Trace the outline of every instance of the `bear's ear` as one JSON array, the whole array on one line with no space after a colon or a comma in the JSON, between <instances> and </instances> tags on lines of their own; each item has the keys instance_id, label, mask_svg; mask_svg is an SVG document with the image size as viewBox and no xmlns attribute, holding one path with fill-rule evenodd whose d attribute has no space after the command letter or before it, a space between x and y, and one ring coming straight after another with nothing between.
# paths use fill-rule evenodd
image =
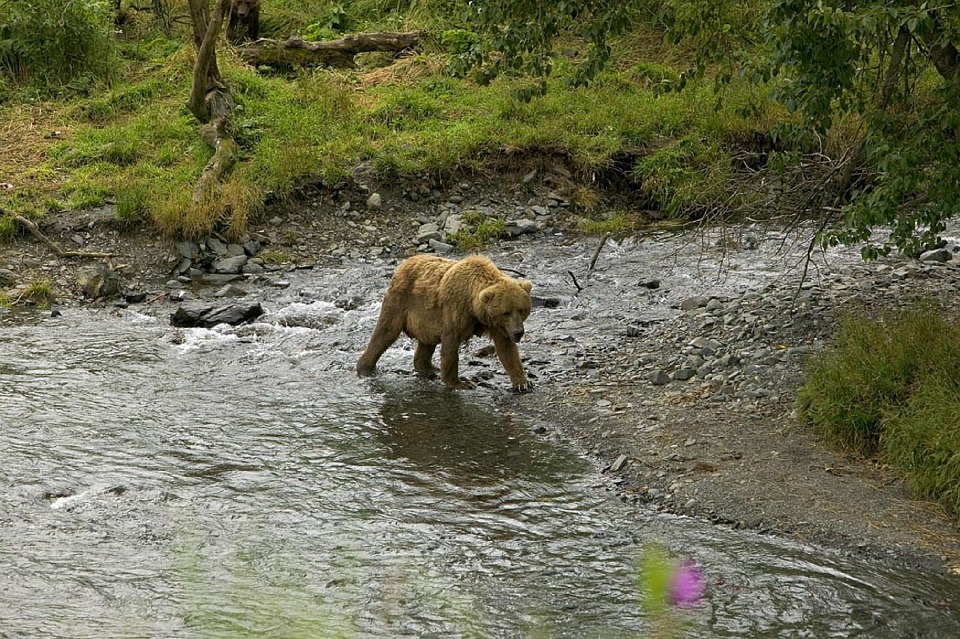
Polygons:
<instances>
[{"instance_id":1,"label":"bear's ear","mask_svg":"<svg viewBox=\"0 0 960 639\"><path fill-rule=\"evenodd\" d=\"M530 281L526 280L518 280L518 282L522 289L523 289L528 293L530 293L532 289L532 284Z\"/></svg>"},{"instance_id":2,"label":"bear's ear","mask_svg":"<svg viewBox=\"0 0 960 639\"><path fill-rule=\"evenodd\" d=\"M480 302L485 305L489 305L495 297L495 286L490 286L483 289L480 294Z\"/></svg>"}]
</instances>

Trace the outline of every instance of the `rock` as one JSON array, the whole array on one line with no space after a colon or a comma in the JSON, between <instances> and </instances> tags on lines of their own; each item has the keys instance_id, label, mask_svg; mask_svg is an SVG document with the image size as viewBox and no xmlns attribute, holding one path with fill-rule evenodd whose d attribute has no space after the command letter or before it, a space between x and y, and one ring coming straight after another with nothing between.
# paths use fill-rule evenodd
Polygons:
<instances>
[{"instance_id":1,"label":"rock","mask_svg":"<svg viewBox=\"0 0 960 639\"><path fill-rule=\"evenodd\" d=\"M373 210L377 210L381 208L382 204L382 199L380 193L374 192L367 198L366 205L368 209Z\"/></svg>"},{"instance_id":2,"label":"rock","mask_svg":"<svg viewBox=\"0 0 960 639\"><path fill-rule=\"evenodd\" d=\"M445 236L447 237L455 235L463 228L463 221L461 216L457 214L453 214L448 216L444 222L443 229Z\"/></svg>"},{"instance_id":3,"label":"rock","mask_svg":"<svg viewBox=\"0 0 960 639\"><path fill-rule=\"evenodd\" d=\"M246 304L215 304L207 302L192 302L181 305L171 317L170 322L174 327L201 327L208 328L222 323L237 325L263 315L262 307L259 301Z\"/></svg>"},{"instance_id":4,"label":"rock","mask_svg":"<svg viewBox=\"0 0 960 639\"><path fill-rule=\"evenodd\" d=\"M0 268L0 286L6 287L15 285L18 280L17 275L13 271L6 269Z\"/></svg>"},{"instance_id":5,"label":"rock","mask_svg":"<svg viewBox=\"0 0 960 639\"><path fill-rule=\"evenodd\" d=\"M508 236L515 237L529 233L533 233L537 231L537 224L534 220L522 219L517 220L511 220L507 222L505 232Z\"/></svg>"},{"instance_id":6,"label":"rock","mask_svg":"<svg viewBox=\"0 0 960 639\"><path fill-rule=\"evenodd\" d=\"M229 283L220 288L214 293L214 297L222 298L223 297L241 297L247 295L247 291L235 284Z\"/></svg>"},{"instance_id":7,"label":"rock","mask_svg":"<svg viewBox=\"0 0 960 639\"><path fill-rule=\"evenodd\" d=\"M438 254L448 254L454 251L454 246L435 239L431 239L428 243L430 247Z\"/></svg>"},{"instance_id":8,"label":"rock","mask_svg":"<svg viewBox=\"0 0 960 639\"><path fill-rule=\"evenodd\" d=\"M556 308L560 306L560 298L550 297L531 296L532 305L533 307Z\"/></svg>"},{"instance_id":9,"label":"rock","mask_svg":"<svg viewBox=\"0 0 960 639\"><path fill-rule=\"evenodd\" d=\"M670 382L671 380L670 376L664 371L660 370L655 370L648 375L648 378L651 384L659 386L660 385L664 385Z\"/></svg>"},{"instance_id":10,"label":"rock","mask_svg":"<svg viewBox=\"0 0 960 639\"><path fill-rule=\"evenodd\" d=\"M946 262L952 259L952 254L950 250L946 248L939 248L935 249L929 250L920 255L920 261L925 262Z\"/></svg>"},{"instance_id":11,"label":"rock","mask_svg":"<svg viewBox=\"0 0 960 639\"><path fill-rule=\"evenodd\" d=\"M84 296L91 299L113 296L119 294L120 288L119 274L104 264L80 270L77 275L77 286Z\"/></svg>"},{"instance_id":12,"label":"rock","mask_svg":"<svg viewBox=\"0 0 960 639\"><path fill-rule=\"evenodd\" d=\"M258 275L264 273L265 269L262 265L252 261L249 261L243 265L242 270L242 274Z\"/></svg>"},{"instance_id":13,"label":"rock","mask_svg":"<svg viewBox=\"0 0 960 639\"><path fill-rule=\"evenodd\" d=\"M609 469L612 472L618 472L626 465L628 458L625 454L620 454L616 459L610 466Z\"/></svg>"},{"instance_id":14,"label":"rock","mask_svg":"<svg viewBox=\"0 0 960 639\"><path fill-rule=\"evenodd\" d=\"M223 256L227 255L227 246L224 242L219 239L215 237L209 237L206 241L207 248L213 252L218 255Z\"/></svg>"},{"instance_id":15,"label":"rock","mask_svg":"<svg viewBox=\"0 0 960 639\"><path fill-rule=\"evenodd\" d=\"M437 224L431 222L420 226L416 238L417 243L419 244L442 240L443 236Z\"/></svg>"},{"instance_id":16,"label":"rock","mask_svg":"<svg viewBox=\"0 0 960 639\"><path fill-rule=\"evenodd\" d=\"M661 284L660 280L656 279L648 280L649 281L639 283L639 286L652 290L659 289Z\"/></svg>"},{"instance_id":17,"label":"rock","mask_svg":"<svg viewBox=\"0 0 960 639\"><path fill-rule=\"evenodd\" d=\"M679 370L675 371L673 375L673 379L679 381L685 381L690 379L696 375L696 369L682 368Z\"/></svg>"},{"instance_id":18,"label":"rock","mask_svg":"<svg viewBox=\"0 0 960 639\"><path fill-rule=\"evenodd\" d=\"M681 310L686 311L695 310L693 309L704 307L711 301L706 297L697 296L695 297L688 298L682 301L680 306Z\"/></svg>"},{"instance_id":19,"label":"rock","mask_svg":"<svg viewBox=\"0 0 960 639\"><path fill-rule=\"evenodd\" d=\"M187 240L187 241L176 242L176 247L181 257L188 260L193 260L200 257L200 247L195 242Z\"/></svg>"},{"instance_id":20,"label":"rock","mask_svg":"<svg viewBox=\"0 0 960 639\"><path fill-rule=\"evenodd\" d=\"M212 266L215 273L224 274L237 274L241 273L244 266L249 259L244 253L224 258L216 261Z\"/></svg>"}]
</instances>

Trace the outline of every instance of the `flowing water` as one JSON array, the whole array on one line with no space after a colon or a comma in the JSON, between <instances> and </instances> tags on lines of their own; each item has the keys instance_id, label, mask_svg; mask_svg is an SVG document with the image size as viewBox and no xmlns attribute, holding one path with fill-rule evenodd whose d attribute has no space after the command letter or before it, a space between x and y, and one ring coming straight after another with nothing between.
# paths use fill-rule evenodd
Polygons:
<instances>
[{"instance_id":1,"label":"flowing water","mask_svg":"<svg viewBox=\"0 0 960 639\"><path fill-rule=\"evenodd\" d=\"M382 291L389 265L359 266L290 274L294 285L273 297L262 320L241 328L172 329L163 315L68 308L60 318L41 315L0 318L0 637L56 637L646 637L653 627L637 597L638 562L646 545L656 542L702 566L709 584L706 600L684 615L690 637L960 637L960 580L833 554L824 549L652 513L617 500L598 483L596 468L517 415L514 396L485 389L455 394L392 369L409 368L409 345L398 344L382 362L388 373L371 380L358 380L351 370L376 317L376 301L334 304L339 294L355 290Z\"/></svg>"}]
</instances>

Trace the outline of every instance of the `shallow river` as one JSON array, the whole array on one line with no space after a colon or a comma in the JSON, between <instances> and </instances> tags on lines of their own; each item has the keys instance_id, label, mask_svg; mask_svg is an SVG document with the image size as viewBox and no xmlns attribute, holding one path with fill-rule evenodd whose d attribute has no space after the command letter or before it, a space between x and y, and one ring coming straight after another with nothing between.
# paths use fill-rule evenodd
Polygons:
<instances>
[{"instance_id":1,"label":"shallow river","mask_svg":"<svg viewBox=\"0 0 960 639\"><path fill-rule=\"evenodd\" d=\"M960 637L960 580L899 569L800 544L656 514L622 503L601 486L596 468L519 415L516 396L489 389L454 394L396 371L409 367L409 345L398 342L381 363L386 372L373 380L358 380L351 370L377 315L376 298L338 306L334 302L348 290L382 291L389 265L320 268L290 275L291 287L273 295L260 322L239 328L173 330L163 315L66 308L62 315L0 316L0 637L539 637L649 637L650 622L638 600L637 566L644 547L655 542L700 564L708 580L707 598L684 616L690 637ZM552 282L560 288L567 266L559 262ZM570 261L583 266L584 250Z\"/></svg>"}]
</instances>

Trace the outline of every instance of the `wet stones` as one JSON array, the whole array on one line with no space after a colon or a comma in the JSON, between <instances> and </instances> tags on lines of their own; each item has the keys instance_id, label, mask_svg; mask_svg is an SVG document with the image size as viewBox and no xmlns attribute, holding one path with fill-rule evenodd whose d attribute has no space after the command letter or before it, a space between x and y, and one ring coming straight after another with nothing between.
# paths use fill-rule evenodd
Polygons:
<instances>
[{"instance_id":1,"label":"wet stones","mask_svg":"<svg viewBox=\"0 0 960 639\"><path fill-rule=\"evenodd\" d=\"M226 304L197 301L182 304L171 316L170 323L176 327L198 327L207 328L224 323L232 325L238 325L256 318L264 313L260 302Z\"/></svg>"},{"instance_id":2,"label":"wet stones","mask_svg":"<svg viewBox=\"0 0 960 639\"><path fill-rule=\"evenodd\" d=\"M112 269L106 264L101 264L96 266L80 270L77 274L77 287L86 298L93 299L104 297L112 297L120 293L120 276L118 272Z\"/></svg>"}]
</instances>

